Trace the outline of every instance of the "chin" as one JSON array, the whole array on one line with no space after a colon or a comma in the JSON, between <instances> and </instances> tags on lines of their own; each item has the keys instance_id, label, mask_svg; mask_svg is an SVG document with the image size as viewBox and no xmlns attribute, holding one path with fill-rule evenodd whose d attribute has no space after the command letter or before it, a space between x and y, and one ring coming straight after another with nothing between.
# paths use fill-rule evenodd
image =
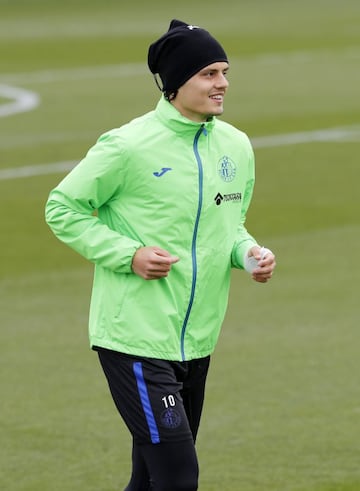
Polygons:
<instances>
[{"instance_id":1,"label":"chin","mask_svg":"<svg viewBox=\"0 0 360 491\"><path fill-rule=\"evenodd\" d=\"M210 115L213 116L218 116L222 114L223 114L224 110L222 106L221 108L219 108L215 110L212 111Z\"/></svg>"}]
</instances>

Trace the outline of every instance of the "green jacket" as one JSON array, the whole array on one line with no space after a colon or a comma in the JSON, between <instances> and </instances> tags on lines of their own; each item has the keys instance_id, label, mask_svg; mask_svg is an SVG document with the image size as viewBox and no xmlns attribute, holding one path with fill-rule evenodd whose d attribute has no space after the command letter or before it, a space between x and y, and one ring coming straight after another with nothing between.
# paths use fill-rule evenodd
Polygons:
<instances>
[{"instance_id":1,"label":"green jacket","mask_svg":"<svg viewBox=\"0 0 360 491\"><path fill-rule=\"evenodd\" d=\"M243 255L256 242L246 231L244 224L254 185L254 158L251 145L246 135L227 123L214 118L203 124L186 119L162 97L155 110L101 136L85 157L50 194L46 207L46 221L58 238L96 265L90 310L89 333L91 344L130 354L172 360L187 360L206 356L214 350L227 306L231 267L243 268ZM131 267L133 254L142 246L158 246L181 258L172 267L168 277L156 280L145 280L133 273Z\"/></svg>"}]
</instances>

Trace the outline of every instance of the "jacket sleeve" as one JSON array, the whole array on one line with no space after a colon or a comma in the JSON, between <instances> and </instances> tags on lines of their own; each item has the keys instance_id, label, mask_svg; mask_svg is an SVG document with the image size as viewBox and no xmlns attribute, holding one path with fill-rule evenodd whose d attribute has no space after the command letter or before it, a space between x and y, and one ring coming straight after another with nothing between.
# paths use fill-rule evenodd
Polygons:
<instances>
[{"instance_id":1,"label":"jacket sleeve","mask_svg":"<svg viewBox=\"0 0 360 491\"><path fill-rule=\"evenodd\" d=\"M46 221L56 236L62 241L84 257L101 267L108 268L116 272L125 273L131 272L132 258L138 248L144 245L112 229L98 218L95 211L109 201L122 184L126 170L126 153L117 136L110 132L100 137L95 145L91 148L86 156L60 183L56 188L51 191L45 207L45 217Z\"/></svg>"},{"instance_id":2,"label":"jacket sleeve","mask_svg":"<svg viewBox=\"0 0 360 491\"><path fill-rule=\"evenodd\" d=\"M255 167L254 154L249 140L248 143L248 177L246 183L242 204L240 222L238 226L237 235L232 250L231 259L232 267L244 269L244 255L253 245L258 245L256 240L248 232L245 226L246 219L246 215L250 205L253 193L255 181Z\"/></svg>"}]
</instances>

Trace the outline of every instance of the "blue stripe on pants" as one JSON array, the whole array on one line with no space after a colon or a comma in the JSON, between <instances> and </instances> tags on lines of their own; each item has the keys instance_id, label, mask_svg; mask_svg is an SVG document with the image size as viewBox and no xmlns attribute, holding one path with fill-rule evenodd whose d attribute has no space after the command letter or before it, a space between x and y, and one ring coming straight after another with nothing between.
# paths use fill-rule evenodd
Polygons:
<instances>
[{"instance_id":1,"label":"blue stripe on pants","mask_svg":"<svg viewBox=\"0 0 360 491\"><path fill-rule=\"evenodd\" d=\"M151 438L151 442L155 444L160 442L160 438L157 426L151 406L148 393L146 384L144 378L142 366L142 362L135 362L133 365L133 369L136 379L139 394L142 405L144 411L148 426Z\"/></svg>"}]
</instances>

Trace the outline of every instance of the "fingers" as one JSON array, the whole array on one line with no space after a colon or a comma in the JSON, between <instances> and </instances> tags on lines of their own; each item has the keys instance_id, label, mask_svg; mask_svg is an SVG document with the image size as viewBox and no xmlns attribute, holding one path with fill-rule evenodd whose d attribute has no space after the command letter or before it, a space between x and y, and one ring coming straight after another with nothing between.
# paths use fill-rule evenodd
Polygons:
<instances>
[{"instance_id":1,"label":"fingers","mask_svg":"<svg viewBox=\"0 0 360 491\"><path fill-rule=\"evenodd\" d=\"M167 276L173 264L179 261L179 257L173 256L167 251L158 247L143 247L137 250L133 258L132 267L134 273L147 280L157 279L162 278Z\"/></svg>"},{"instance_id":2,"label":"fingers","mask_svg":"<svg viewBox=\"0 0 360 491\"><path fill-rule=\"evenodd\" d=\"M153 262L161 265L162 264L167 264L171 265L179 261L179 257L177 256L173 256L167 251L157 247L152 248L155 256L154 257Z\"/></svg>"},{"instance_id":3,"label":"fingers","mask_svg":"<svg viewBox=\"0 0 360 491\"><path fill-rule=\"evenodd\" d=\"M261 258L258 262L258 267L252 271L252 278L256 281L262 283L266 283L272 276L276 265L275 256L270 250L266 250L261 256Z\"/></svg>"},{"instance_id":4,"label":"fingers","mask_svg":"<svg viewBox=\"0 0 360 491\"><path fill-rule=\"evenodd\" d=\"M252 275L252 277L255 281L263 283L265 283L269 280L270 280L273 274L273 271L267 272L262 271L258 273L254 271Z\"/></svg>"},{"instance_id":5,"label":"fingers","mask_svg":"<svg viewBox=\"0 0 360 491\"><path fill-rule=\"evenodd\" d=\"M268 273L256 273L254 272L252 276L252 278L256 281L261 283L265 283L270 279L271 279L273 273L272 272Z\"/></svg>"},{"instance_id":6,"label":"fingers","mask_svg":"<svg viewBox=\"0 0 360 491\"><path fill-rule=\"evenodd\" d=\"M271 250L265 247L261 247L256 245L249 249L246 253L244 257L244 269L251 274L253 279L258 282L262 283L266 283L272 276L276 264L275 261L275 257Z\"/></svg>"}]
</instances>

